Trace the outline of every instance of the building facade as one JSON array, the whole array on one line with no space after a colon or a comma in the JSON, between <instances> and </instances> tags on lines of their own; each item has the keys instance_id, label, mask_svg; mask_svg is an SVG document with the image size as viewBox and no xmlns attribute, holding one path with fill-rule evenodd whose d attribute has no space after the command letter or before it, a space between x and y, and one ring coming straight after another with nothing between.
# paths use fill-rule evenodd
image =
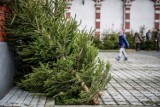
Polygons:
<instances>
[{"instance_id":1,"label":"building facade","mask_svg":"<svg viewBox=\"0 0 160 107\"><path fill-rule=\"evenodd\" d=\"M160 0L66 0L64 1L68 4L66 8L66 17L68 18L72 18L76 17L76 21L81 22L79 29L84 29L84 28L89 31L91 29L95 29L95 34L97 37L101 37L102 33L108 31L118 31L123 29L126 31L124 32L129 32L133 31L134 32L140 29L141 26L145 27L145 31L159 29L160 27Z\"/></svg>"}]
</instances>

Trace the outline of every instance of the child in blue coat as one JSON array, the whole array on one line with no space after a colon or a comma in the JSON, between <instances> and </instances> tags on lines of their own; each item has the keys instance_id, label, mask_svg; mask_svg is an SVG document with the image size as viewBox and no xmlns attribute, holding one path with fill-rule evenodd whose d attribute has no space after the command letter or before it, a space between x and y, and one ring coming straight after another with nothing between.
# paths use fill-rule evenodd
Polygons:
<instances>
[{"instance_id":1,"label":"child in blue coat","mask_svg":"<svg viewBox=\"0 0 160 107\"><path fill-rule=\"evenodd\" d=\"M118 33L119 37L119 43L118 43L120 47L118 56L117 56L116 60L119 61L121 58L122 53L124 56L124 61L127 61L128 59L126 51L125 53L125 48L128 48L129 47L129 43L128 42L125 34L123 33L125 32L120 32Z\"/></svg>"}]
</instances>

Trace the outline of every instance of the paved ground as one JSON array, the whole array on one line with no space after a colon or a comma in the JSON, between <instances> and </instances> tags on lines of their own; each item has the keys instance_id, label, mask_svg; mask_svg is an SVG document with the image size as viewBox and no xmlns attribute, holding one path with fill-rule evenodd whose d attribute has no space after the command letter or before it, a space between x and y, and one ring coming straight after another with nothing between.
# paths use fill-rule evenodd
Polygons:
<instances>
[{"instance_id":1,"label":"paved ground","mask_svg":"<svg viewBox=\"0 0 160 107\"><path fill-rule=\"evenodd\" d=\"M11 89L5 96L6 97L2 97L4 98L0 100L0 107L54 107L55 104L53 98L48 98L43 95L43 94L36 93L36 94L34 93L30 93L21 89L17 88L19 87L15 87Z\"/></svg>"},{"instance_id":2,"label":"paved ground","mask_svg":"<svg viewBox=\"0 0 160 107\"><path fill-rule=\"evenodd\" d=\"M133 51L127 51L129 59L127 62L122 60L120 61L116 61L115 58L117 55L118 51L116 52L101 52L99 53L99 57L105 61L109 60L112 65L111 67L111 71L113 78L108 86L106 86L106 90L103 91L102 100L104 104L109 105L121 105L122 107L126 105L141 106L149 106L151 107L156 106L160 106L160 52L154 51L137 51L139 52Z\"/></svg>"}]
</instances>

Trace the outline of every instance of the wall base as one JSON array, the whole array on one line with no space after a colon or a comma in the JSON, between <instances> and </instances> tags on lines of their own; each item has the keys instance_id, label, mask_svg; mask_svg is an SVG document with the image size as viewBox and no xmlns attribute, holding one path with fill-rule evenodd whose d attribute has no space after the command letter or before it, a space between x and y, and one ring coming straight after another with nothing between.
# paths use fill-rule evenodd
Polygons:
<instances>
[{"instance_id":1,"label":"wall base","mask_svg":"<svg viewBox=\"0 0 160 107\"><path fill-rule=\"evenodd\" d=\"M2 99L5 95L11 88L13 84L13 78L15 71L15 69L12 55L11 54L11 50L10 52L9 47L7 43L8 42L0 42L0 99Z\"/></svg>"}]
</instances>

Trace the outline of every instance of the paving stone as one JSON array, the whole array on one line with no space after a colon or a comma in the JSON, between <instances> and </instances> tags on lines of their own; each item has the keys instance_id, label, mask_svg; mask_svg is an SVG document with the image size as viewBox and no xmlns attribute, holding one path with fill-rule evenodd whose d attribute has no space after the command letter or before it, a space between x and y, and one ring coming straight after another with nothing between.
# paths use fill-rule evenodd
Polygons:
<instances>
[{"instance_id":1,"label":"paving stone","mask_svg":"<svg viewBox=\"0 0 160 107\"><path fill-rule=\"evenodd\" d=\"M122 98L116 98L116 101L119 102L123 102L128 101L126 99Z\"/></svg>"},{"instance_id":2,"label":"paving stone","mask_svg":"<svg viewBox=\"0 0 160 107\"><path fill-rule=\"evenodd\" d=\"M109 105L117 105L117 103L113 101L114 102L104 102L104 104Z\"/></svg>"},{"instance_id":3,"label":"paving stone","mask_svg":"<svg viewBox=\"0 0 160 107\"><path fill-rule=\"evenodd\" d=\"M128 96L132 96L129 92L127 93L120 93L124 96L127 97Z\"/></svg>"},{"instance_id":4,"label":"paving stone","mask_svg":"<svg viewBox=\"0 0 160 107\"><path fill-rule=\"evenodd\" d=\"M117 103L120 105L128 105L130 104L126 101L118 101Z\"/></svg>"},{"instance_id":5,"label":"paving stone","mask_svg":"<svg viewBox=\"0 0 160 107\"><path fill-rule=\"evenodd\" d=\"M126 97L127 100L131 102L135 102L139 100L134 97Z\"/></svg>"},{"instance_id":6,"label":"paving stone","mask_svg":"<svg viewBox=\"0 0 160 107\"><path fill-rule=\"evenodd\" d=\"M137 101L133 102L130 102L132 106L133 105L143 105L141 102Z\"/></svg>"},{"instance_id":7,"label":"paving stone","mask_svg":"<svg viewBox=\"0 0 160 107\"><path fill-rule=\"evenodd\" d=\"M104 102L114 102L114 99L103 99Z\"/></svg>"},{"instance_id":8,"label":"paving stone","mask_svg":"<svg viewBox=\"0 0 160 107\"><path fill-rule=\"evenodd\" d=\"M147 98L139 98L138 97L139 101L143 102L148 101L150 100Z\"/></svg>"}]
</instances>

